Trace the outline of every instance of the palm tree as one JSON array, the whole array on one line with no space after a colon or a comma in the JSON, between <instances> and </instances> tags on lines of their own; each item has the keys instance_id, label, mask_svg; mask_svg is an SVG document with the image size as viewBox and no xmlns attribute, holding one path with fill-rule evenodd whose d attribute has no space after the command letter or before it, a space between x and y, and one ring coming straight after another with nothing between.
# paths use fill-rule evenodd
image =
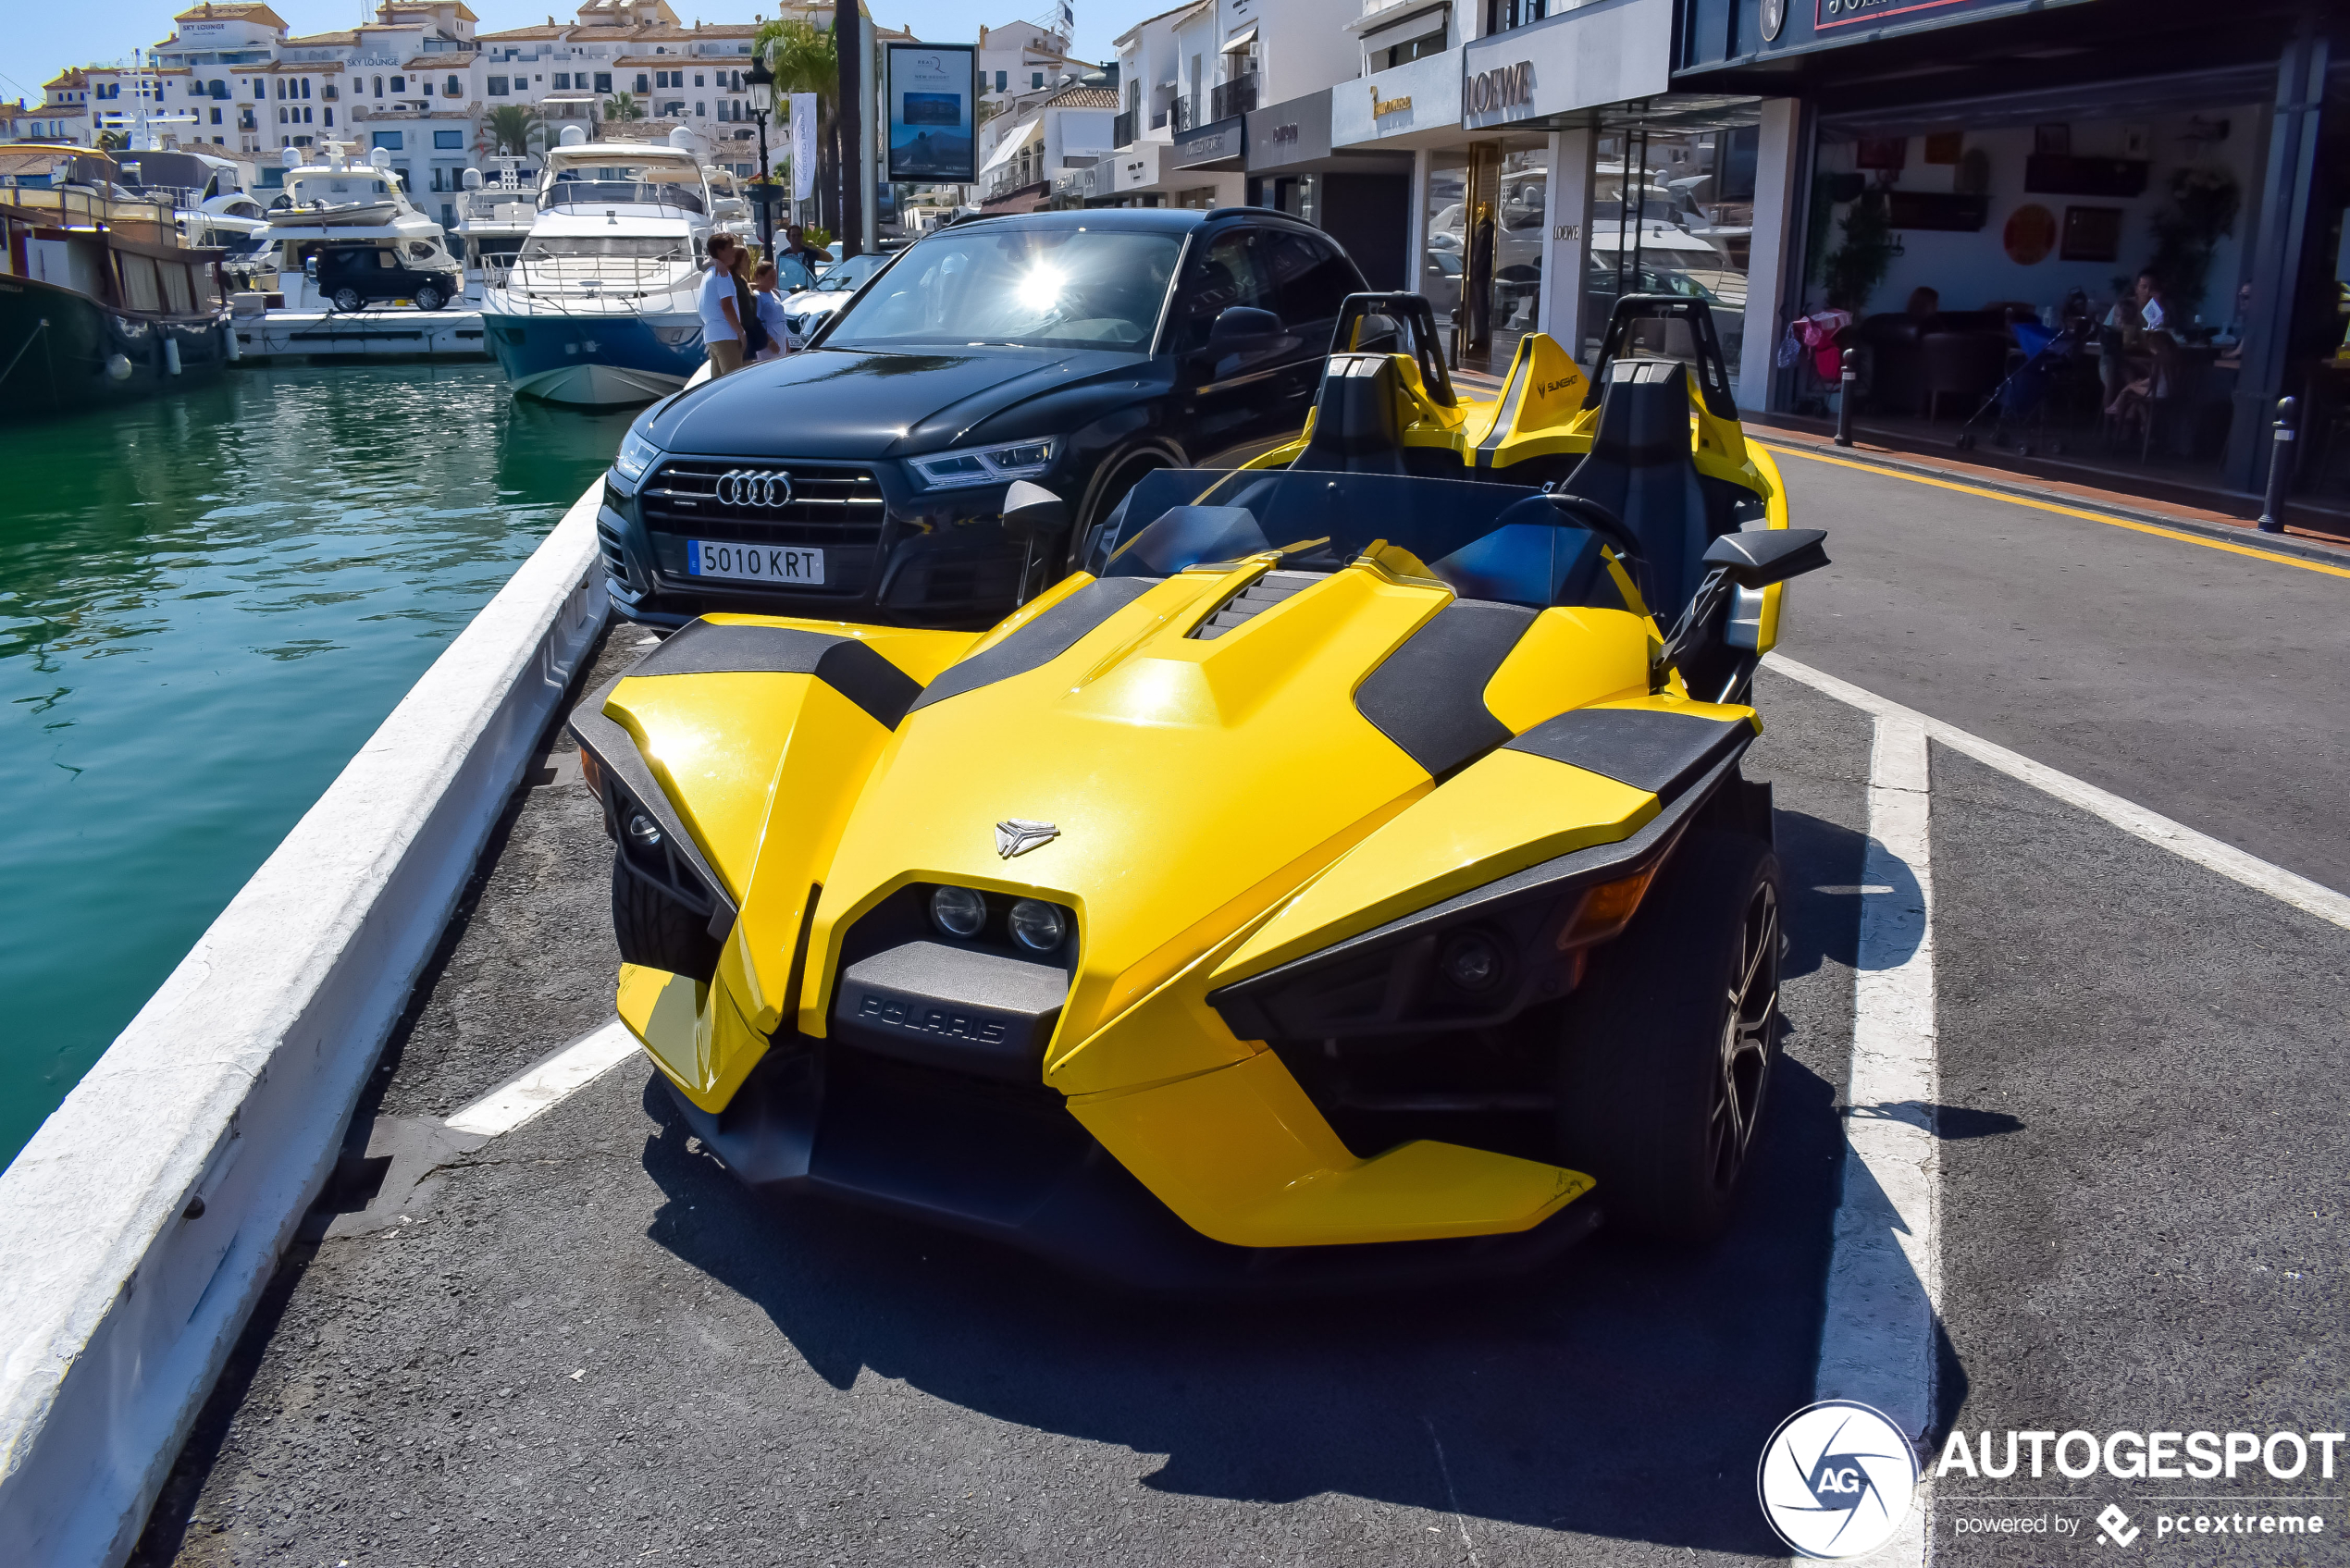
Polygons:
<instances>
[{"instance_id":1,"label":"palm tree","mask_svg":"<svg viewBox=\"0 0 2350 1568\"><path fill-rule=\"evenodd\" d=\"M831 189L838 155L828 130L831 105L838 92L840 76L833 32L800 18L771 21L762 25L754 41L754 50L764 57L775 79L774 91L780 100L792 93L814 94L817 103L819 169L816 184L821 216L827 207L822 193Z\"/></svg>"},{"instance_id":2,"label":"palm tree","mask_svg":"<svg viewBox=\"0 0 2350 1568\"><path fill-rule=\"evenodd\" d=\"M107 152L120 151L127 147L129 142L129 133L118 130L108 130L100 131L94 143L98 150Z\"/></svg>"},{"instance_id":3,"label":"palm tree","mask_svg":"<svg viewBox=\"0 0 2350 1568\"><path fill-rule=\"evenodd\" d=\"M491 107L485 119L484 128L490 139L495 153L524 156L529 155L534 141L543 144L546 126L526 105L508 105Z\"/></svg>"},{"instance_id":4,"label":"palm tree","mask_svg":"<svg viewBox=\"0 0 2350 1568\"><path fill-rule=\"evenodd\" d=\"M602 106L604 117L608 120L630 121L643 117L642 111L630 93L619 92L606 99Z\"/></svg>"}]
</instances>

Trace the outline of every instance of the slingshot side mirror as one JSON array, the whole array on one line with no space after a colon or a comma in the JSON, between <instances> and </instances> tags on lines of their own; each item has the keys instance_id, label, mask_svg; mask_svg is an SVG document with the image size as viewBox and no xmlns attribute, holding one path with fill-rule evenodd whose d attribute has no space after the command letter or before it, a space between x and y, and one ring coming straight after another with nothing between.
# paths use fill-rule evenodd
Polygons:
<instances>
[{"instance_id":1,"label":"slingshot side mirror","mask_svg":"<svg viewBox=\"0 0 2350 1568\"><path fill-rule=\"evenodd\" d=\"M1054 492L1030 480L1014 480L1007 488L1001 514L1007 537L1026 541L1058 534L1066 529L1070 519L1067 503Z\"/></svg>"},{"instance_id":2,"label":"slingshot side mirror","mask_svg":"<svg viewBox=\"0 0 2350 1568\"><path fill-rule=\"evenodd\" d=\"M1723 572L1738 586L1756 590L1831 563L1824 549L1824 531L1814 529L1766 529L1722 536L1714 540L1701 558L1706 567Z\"/></svg>"}]
</instances>

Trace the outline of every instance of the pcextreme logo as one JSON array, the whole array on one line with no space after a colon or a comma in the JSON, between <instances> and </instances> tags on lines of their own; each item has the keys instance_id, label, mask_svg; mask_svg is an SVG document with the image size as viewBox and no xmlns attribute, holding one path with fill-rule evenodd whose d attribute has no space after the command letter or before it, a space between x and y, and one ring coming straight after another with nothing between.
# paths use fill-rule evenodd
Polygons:
<instances>
[{"instance_id":1,"label":"pcextreme logo","mask_svg":"<svg viewBox=\"0 0 2350 1568\"><path fill-rule=\"evenodd\" d=\"M1908 1440L1887 1417L1870 1406L1849 1401L1826 1401L1810 1405L1784 1421L1765 1445L1758 1469L1758 1497L1766 1518L1779 1537L1800 1556L1839 1561L1866 1555L1890 1540L1908 1513L1918 1481L1918 1463Z\"/></svg>"}]
</instances>

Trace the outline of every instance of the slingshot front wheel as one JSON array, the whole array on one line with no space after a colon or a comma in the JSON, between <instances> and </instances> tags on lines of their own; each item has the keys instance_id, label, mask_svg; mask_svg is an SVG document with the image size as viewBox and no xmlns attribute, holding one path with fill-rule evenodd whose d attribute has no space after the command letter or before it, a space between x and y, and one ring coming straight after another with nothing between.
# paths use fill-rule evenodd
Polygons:
<instances>
[{"instance_id":1,"label":"slingshot front wheel","mask_svg":"<svg viewBox=\"0 0 2350 1568\"><path fill-rule=\"evenodd\" d=\"M1590 955L1588 979L1561 1008L1560 1160L1597 1179L1596 1197L1611 1223L1643 1235L1707 1240L1725 1225L1752 1147L1777 1050L1781 922L1778 863L1768 845L1744 834L1703 831L1679 847L1623 937Z\"/></svg>"}]
</instances>

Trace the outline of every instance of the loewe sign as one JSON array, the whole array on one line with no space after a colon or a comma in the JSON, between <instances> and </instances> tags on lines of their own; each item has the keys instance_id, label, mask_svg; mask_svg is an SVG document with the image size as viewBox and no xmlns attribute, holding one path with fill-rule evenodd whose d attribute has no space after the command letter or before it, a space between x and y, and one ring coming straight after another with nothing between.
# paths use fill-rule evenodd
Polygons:
<instances>
[{"instance_id":1,"label":"loewe sign","mask_svg":"<svg viewBox=\"0 0 2350 1568\"><path fill-rule=\"evenodd\" d=\"M1521 62L1478 74L1469 79L1466 92L1467 111L1472 114L1485 114L1509 107L1525 105L1530 102L1533 72L1531 61Z\"/></svg>"}]
</instances>

